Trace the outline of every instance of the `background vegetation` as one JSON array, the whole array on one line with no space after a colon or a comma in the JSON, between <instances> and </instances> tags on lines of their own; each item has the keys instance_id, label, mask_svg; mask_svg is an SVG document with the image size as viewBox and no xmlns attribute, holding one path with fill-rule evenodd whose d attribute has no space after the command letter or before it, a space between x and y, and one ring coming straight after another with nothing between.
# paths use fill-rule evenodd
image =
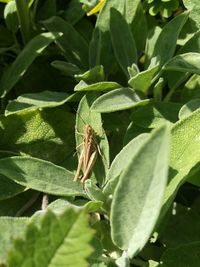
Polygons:
<instances>
[{"instance_id":1,"label":"background vegetation","mask_svg":"<svg viewBox=\"0 0 200 267\"><path fill-rule=\"evenodd\" d=\"M158 267L197 267L200 260L200 216L199 212L200 198L199 189L200 131L200 3L196 0L109 0L105 1L87 0L28 0L2 0L0 6L0 152L0 267L54 267L58 266L81 267L87 266L96 267L127 267L131 266ZM73 181L85 140L83 136L86 125L90 125L94 131L95 146L98 151L97 159L90 174L90 178L83 184Z\"/></svg>"}]
</instances>

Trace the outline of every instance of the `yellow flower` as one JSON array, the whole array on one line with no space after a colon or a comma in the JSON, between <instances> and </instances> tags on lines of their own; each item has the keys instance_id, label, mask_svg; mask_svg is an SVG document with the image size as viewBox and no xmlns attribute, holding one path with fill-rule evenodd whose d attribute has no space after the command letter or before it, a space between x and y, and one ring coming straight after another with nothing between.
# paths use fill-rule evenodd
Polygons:
<instances>
[{"instance_id":1,"label":"yellow flower","mask_svg":"<svg viewBox=\"0 0 200 267\"><path fill-rule=\"evenodd\" d=\"M87 13L87 16L90 16L95 14L100 11L103 7L106 1L107 0L100 0L98 4Z\"/></svg>"}]
</instances>

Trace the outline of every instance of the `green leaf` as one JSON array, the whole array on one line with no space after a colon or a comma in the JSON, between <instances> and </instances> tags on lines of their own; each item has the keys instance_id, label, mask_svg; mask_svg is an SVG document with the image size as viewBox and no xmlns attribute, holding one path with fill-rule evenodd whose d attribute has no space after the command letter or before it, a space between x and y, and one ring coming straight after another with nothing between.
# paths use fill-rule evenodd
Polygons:
<instances>
[{"instance_id":1,"label":"green leaf","mask_svg":"<svg viewBox=\"0 0 200 267\"><path fill-rule=\"evenodd\" d=\"M89 53L90 63L90 67L93 67L97 65L103 65L105 70L105 72L107 75L110 71L110 66L115 63L115 58L112 49L111 39L109 31L110 31L110 10L111 8L115 8L119 11L123 12L125 3L124 1L112 0L112 3L111 1L107 1L98 16L97 19L92 39L90 43L90 49Z\"/></svg>"},{"instance_id":2,"label":"green leaf","mask_svg":"<svg viewBox=\"0 0 200 267\"><path fill-rule=\"evenodd\" d=\"M28 2L27 1L19 0L15 0L17 9L17 14L19 21L20 29L22 36L24 44L27 44L31 39L34 36L33 29L31 14Z\"/></svg>"},{"instance_id":3,"label":"green leaf","mask_svg":"<svg viewBox=\"0 0 200 267\"><path fill-rule=\"evenodd\" d=\"M200 146L199 131L200 133L200 110L198 109L189 116L184 119L177 122L172 129L172 135L170 155L170 163L169 182L167 186L163 203L162 211L160 216L160 220L162 219L166 212L169 208L177 192L180 187L185 181L188 174L191 169L199 162L200 158L199 154Z\"/></svg>"},{"instance_id":4,"label":"green leaf","mask_svg":"<svg viewBox=\"0 0 200 267\"><path fill-rule=\"evenodd\" d=\"M200 99L196 99L189 101L189 102L182 106L182 107L179 112L179 119L183 119L189 116L193 112L197 109L200 108Z\"/></svg>"},{"instance_id":5,"label":"green leaf","mask_svg":"<svg viewBox=\"0 0 200 267\"><path fill-rule=\"evenodd\" d=\"M158 64L144 71L140 72L130 79L128 82L131 87L139 91L141 91L146 94L147 94L148 90L151 85L152 80L154 76L158 69L159 65Z\"/></svg>"},{"instance_id":6,"label":"green leaf","mask_svg":"<svg viewBox=\"0 0 200 267\"><path fill-rule=\"evenodd\" d=\"M102 127L101 115L91 110L91 106L94 101L97 97L97 95L95 92L91 93L91 92L86 94L82 99L79 104L76 120L76 142L79 154L79 156L83 148L83 144L84 140L83 137L84 129L86 125L90 125L93 129L95 133L96 144L98 147L98 155L97 159L93 168L94 174L96 179L100 185L104 183L105 177L106 174L109 166L109 147L107 138L105 133Z\"/></svg>"},{"instance_id":7,"label":"green leaf","mask_svg":"<svg viewBox=\"0 0 200 267\"><path fill-rule=\"evenodd\" d=\"M54 60L56 61L51 62L51 66L52 66L61 71L64 75L68 76L72 76L72 77L76 74L81 73L81 72L80 68L75 65L71 63L59 60Z\"/></svg>"},{"instance_id":8,"label":"green leaf","mask_svg":"<svg viewBox=\"0 0 200 267\"><path fill-rule=\"evenodd\" d=\"M0 159L0 173L7 177L7 178L12 180L19 184L28 188L35 189L35 190L47 193L54 195L65 196L71 196L80 195L85 196L81 185L77 183L73 182L73 175L74 174L63 168L46 161L35 158L27 157L22 157L13 157Z\"/></svg>"},{"instance_id":9,"label":"green leaf","mask_svg":"<svg viewBox=\"0 0 200 267\"><path fill-rule=\"evenodd\" d=\"M124 169L126 169L129 164L132 160L132 158L138 151L147 139L149 135L145 133L138 136L129 142L120 152L115 158L112 163L109 169L106 179L107 182L103 190L103 194L108 195L113 194L114 190L117 185L119 178L122 173ZM130 156L131 153L131 158Z\"/></svg>"},{"instance_id":10,"label":"green leaf","mask_svg":"<svg viewBox=\"0 0 200 267\"><path fill-rule=\"evenodd\" d=\"M119 88L107 93L106 93L95 100L92 106L92 110L97 112L106 113L122 110L128 109L141 105L146 105L149 101L148 99L142 100L133 89L129 88Z\"/></svg>"},{"instance_id":11,"label":"green leaf","mask_svg":"<svg viewBox=\"0 0 200 267\"><path fill-rule=\"evenodd\" d=\"M7 262L6 260L8 252L9 252L13 245L13 240L20 237L22 238L24 235L25 230L26 226L29 221L29 219L27 218L20 218L4 217L0 217L0 226L3 231L0 231L0 245L1 243L0 250L0 266L2 262L3 263L6 264Z\"/></svg>"},{"instance_id":12,"label":"green leaf","mask_svg":"<svg viewBox=\"0 0 200 267\"><path fill-rule=\"evenodd\" d=\"M170 216L167 221L164 230L159 237L159 240L168 248L177 247L186 244L186 243L197 242L200 240L200 225L199 223L200 219L199 208L200 200L198 197L194 204L193 202L191 207L184 206L177 203L175 207L173 208L174 210L173 214L170 214Z\"/></svg>"},{"instance_id":13,"label":"green leaf","mask_svg":"<svg viewBox=\"0 0 200 267\"><path fill-rule=\"evenodd\" d=\"M181 92L181 101L183 102L187 102L191 100L196 98L200 98L200 92L199 88L200 84L200 76L196 74L195 74L191 76L185 84Z\"/></svg>"},{"instance_id":14,"label":"green leaf","mask_svg":"<svg viewBox=\"0 0 200 267\"><path fill-rule=\"evenodd\" d=\"M79 84L76 85L74 89L74 91L99 91L112 90L120 87L120 85L118 83L114 82L102 82L94 83L90 85L89 85L83 81L80 81Z\"/></svg>"},{"instance_id":15,"label":"green leaf","mask_svg":"<svg viewBox=\"0 0 200 267\"><path fill-rule=\"evenodd\" d=\"M168 103L162 102L151 102L145 106L141 107L137 110L133 112L131 118L134 123L135 124L141 127L148 128L154 128L158 127L167 122L174 123L179 120L178 119L178 114L180 109L182 105L177 103L167 102Z\"/></svg>"},{"instance_id":16,"label":"green leaf","mask_svg":"<svg viewBox=\"0 0 200 267\"><path fill-rule=\"evenodd\" d=\"M190 52L194 52L198 53L200 50L200 31L196 31L198 32L195 32L193 36L178 50L178 54L182 54Z\"/></svg>"},{"instance_id":17,"label":"green leaf","mask_svg":"<svg viewBox=\"0 0 200 267\"><path fill-rule=\"evenodd\" d=\"M0 200L2 200L7 199L19 194L19 193L23 192L25 188L24 187L19 185L14 182L7 179L4 175L0 175Z\"/></svg>"},{"instance_id":18,"label":"green leaf","mask_svg":"<svg viewBox=\"0 0 200 267\"><path fill-rule=\"evenodd\" d=\"M115 56L119 64L126 75L129 78L129 74L127 68L131 66L132 64L137 62L137 52L135 42L129 26L124 18L121 14L120 12L113 8L111 8L110 13L110 29L112 44L115 54Z\"/></svg>"},{"instance_id":19,"label":"green leaf","mask_svg":"<svg viewBox=\"0 0 200 267\"><path fill-rule=\"evenodd\" d=\"M126 0L125 12L126 14L126 20L129 25L134 38L137 50L137 54L140 56L144 52L146 43L147 37L148 28L147 17L144 11L143 6L143 5L140 0L135 0L134 2L134 6L132 0ZM146 58L146 53L145 56ZM142 35L141 33L142 31Z\"/></svg>"},{"instance_id":20,"label":"green leaf","mask_svg":"<svg viewBox=\"0 0 200 267\"><path fill-rule=\"evenodd\" d=\"M6 116L17 112L23 110L28 110L38 108L46 108L55 107L61 105L63 105L67 100L67 98L68 94L60 92L44 91L43 92L26 94L19 96L17 99L10 102L9 103L6 108L5 113Z\"/></svg>"},{"instance_id":21,"label":"green leaf","mask_svg":"<svg viewBox=\"0 0 200 267\"><path fill-rule=\"evenodd\" d=\"M61 35L62 34L56 33L54 31L54 34L50 33L42 33L33 38L25 47L18 56L7 71L4 74L1 78L0 83L0 93L1 97L5 96L15 85L18 81L24 74L35 59L36 57L40 55L47 46Z\"/></svg>"},{"instance_id":22,"label":"green leaf","mask_svg":"<svg viewBox=\"0 0 200 267\"><path fill-rule=\"evenodd\" d=\"M153 29L150 29L147 37L145 51L145 68L147 68L149 66L150 62L151 61L153 57L153 53L154 51L155 45L160 35L162 29L158 26L157 25L153 27L151 28Z\"/></svg>"},{"instance_id":23,"label":"green leaf","mask_svg":"<svg viewBox=\"0 0 200 267\"><path fill-rule=\"evenodd\" d=\"M14 33L16 33L19 27L19 24L17 15L16 2L14 1L10 1L5 7L4 12L4 16L7 28Z\"/></svg>"},{"instance_id":24,"label":"green leaf","mask_svg":"<svg viewBox=\"0 0 200 267\"><path fill-rule=\"evenodd\" d=\"M73 26L64 20L59 17L54 16L48 19L49 20L44 21L44 24L48 31L49 31L53 34L58 31L63 33L63 36L57 40L57 43L67 60L68 61L73 64L77 65L80 69L88 69L88 45L82 36L77 32Z\"/></svg>"},{"instance_id":25,"label":"green leaf","mask_svg":"<svg viewBox=\"0 0 200 267\"><path fill-rule=\"evenodd\" d=\"M74 135L74 115L68 112L62 107L57 107L57 108L38 110L24 110L10 115L6 117L2 115L0 117L0 143L1 147L0 152L1 156L7 157L11 155L17 155L24 154L43 159L54 162L56 164L63 164L66 159L74 153L75 144Z\"/></svg>"},{"instance_id":26,"label":"green leaf","mask_svg":"<svg viewBox=\"0 0 200 267\"><path fill-rule=\"evenodd\" d=\"M187 53L180 55L174 57L170 60L164 65L163 70L174 71L186 72L200 74L200 53L194 53L190 52L192 53Z\"/></svg>"},{"instance_id":27,"label":"green leaf","mask_svg":"<svg viewBox=\"0 0 200 267\"><path fill-rule=\"evenodd\" d=\"M165 188L167 182L168 168L169 133L168 128L163 126L152 133L149 136L134 156L130 155L132 159L119 178L119 182L113 196L113 200L111 206L111 232L114 243L119 247L128 251L129 257L132 257L142 249L147 241L154 227L160 211Z\"/></svg>"},{"instance_id":28,"label":"green leaf","mask_svg":"<svg viewBox=\"0 0 200 267\"><path fill-rule=\"evenodd\" d=\"M104 81L105 78L104 69L102 65L98 65L93 68L89 70L84 73L78 74L75 75L76 80L79 81L83 80L84 81L88 83L95 83Z\"/></svg>"},{"instance_id":29,"label":"green leaf","mask_svg":"<svg viewBox=\"0 0 200 267\"><path fill-rule=\"evenodd\" d=\"M14 242L14 245L8 256L8 263L10 267L31 266L35 265L45 267L67 266L74 267L84 267L88 266L86 259L92 252L93 250L90 244L93 234L92 230L89 228L86 215L84 212L78 212L72 209L67 209L64 213L58 216L53 213L49 210L46 213L38 228L34 223L29 223L26 229L26 235L25 239L19 239Z\"/></svg>"},{"instance_id":30,"label":"green leaf","mask_svg":"<svg viewBox=\"0 0 200 267\"><path fill-rule=\"evenodd\" d=\"M200 5L198 0L183 0L183 3L185 7L189 10L190 10L190 16L193 21L195 21L197 27L200 29L200 19L199 15L200 9Z\"/></svg>"},{"instance_id":31,"label":"green leaf","mask_svg":"<svg viewBox=\"0 0 200 267\"><path fill-rule=\"evenodd\" d=\"M163 267L161 266L166 267L196 267L198 262L200 261L199 251L200 249L200 242L195 242L193 243L185 244L176 248L168 249L165 251L161 258L162 264L158 266Z\"/></svg>"},{"instance_id":32,"label":"green leaf","mask_svg":"<svg viewBox=\"0 0 200 267\"><path fill-rule=\"evenodd\" d=\"M175 51L177 39L181 30L188 18L189 14L189 12L185 12L178 16L177 16L165 25L165 26L162 30L156 42L153 53L152 57L157 57L157 61L159 61L160 65L160 67L164 65L173 55Z\"/></svg>"}]
</instances>

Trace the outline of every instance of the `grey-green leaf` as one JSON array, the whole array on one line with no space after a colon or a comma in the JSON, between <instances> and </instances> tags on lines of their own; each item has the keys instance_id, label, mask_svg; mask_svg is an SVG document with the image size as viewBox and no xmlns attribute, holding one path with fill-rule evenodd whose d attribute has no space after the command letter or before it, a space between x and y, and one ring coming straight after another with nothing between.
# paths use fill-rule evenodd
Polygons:
<instances>
[{"instance_id":1,"label":"grey-green leaf","mask_svg":"<svg viewBox=\"0 0 200 267\"><path fill-rule=\"evenodd\" d=\"M112 90L118 88L122 87L117 83L115 82L100 82L94 83L89 85L82 80L75 86L74 91L103 91Z\"/></svg>"},{"instance_id":2,"label":"grey-green leaf","mask_svg":"<svg viewBox=\"0 0 200 267\"><path fill-rule=\"evenodd\" d=\"M165 25L160 34L155 45L154 50L152 57L157 57L157 61L159 61L161 67L165 64L166 60L167 61L172 57L175 51L177 41L179 34L181 30L188 18L189 14L189 12L185 12L178 16L173 19Z\"/></svg>"},{"instance_id":3,"label":"grey-green leaf","mask_svg":"<svg viewBox=\"0 0 200 267\"><path fill-rule=\"evenodd\" d=\"M78 183L73 182L73 174L67 170L52 163L42 160L36 158L15 156L17 157L12 157L0 159L0 173L9 179L19 184L28 188L34 189L38 191L44 192L55 195L63 196L67 196L84 195L82 186Z\"/></svg>"},{"instance_id":4,"label":"grey-green leaf","mask_svg":"<svg viewBox=\"0 0 200 267\"><path fill-rule=\"evenodd\" d=\"M8 256L8 263L10 267L32 266L51 267L63 266L78 267L84 267L88 266L86 258L92 253L93 249L90 243L93 237L93 232L89 227L85 212L75 211L73 208L65 210L63 214L59 215L55 215L52 211L48 210L42 220L39 227L32 222L27 226L25 239L20 239L16 240Z\"/></svg>"},{"instance_id":5,"label":"grey-green leaf","mask_svg":"<svg viewBox=\"0 0 200 267\"><path fill-rule=\"evenodd\" d=\"M142 100L133 89L129 88L119 88L107 93L106 93L95 100L92 106L92 110L102 113L107 113L122 110L129 109L139 105L146 105L149 101L148 99Z\"/></svg>"},{"instance_id":6,"label":"grey-green leaf","mask_svg":"<svg viewBox=\"0 0 200 267\"><path fill-rule=\"evenodd\" d=\"M29 221L29 219L27 218L22 218L4 217L0 217L0 228L4 230L0 232L0 265L2 264L6 264L7 262L6 260L8 252L12 248L13 244L13 240L20 237L21 239L24 235L25 229L27 224Z\"/></svg>"},{"instance_id":7,"label":"grey-green leaf","mask_svg":"<svg viewBox=\"0 0 200 267\"><path fill-rule=\"evenodd\" d=\"M132 158L138 151L143 144L147 139L149 134L145 133L144 133L131 140L120 152L115 158L112 163L109 169L106 179L107 182L104 188L103 192L106 196L107 195L113 194L114 190L117 185L120 176L123 171L129 164L132 159Z\"/></svg>"},{"instance_id":8,"label":"grey-green leaf","mask_svg":"<svg viewBox=\"0 0 200 267\"><path fill-rule=\"evenodd\" d=\"M199 162L200 158L199 154L200 148L200 141L199 137L200 127L200 110L198 109L189 116L177 122L172 129L172 137L170 153L170 163L169 182L167 186L163 203L162 211L160 216L160 220L161 220L170 206L179 188L185 181L188 174L193 167Z\"/></svg>"},{"instance_id":9,"label":"grey-green leaf","mask_svg":"<svg viewBox=\"0 0 200 267\"><path fill-rule=\"evenodd\" d=\"M57 32L58 33L54 32L54 34L50 33L42 33L33 38L25 47L20 53L7 71L5 72L0 81L0 93L1 97L5 96L13 87L24 74L37 56L39 56L48 45L56 39L61 36L61 34Z\"/></svg>"},{"instance_id":10,"label":"grey-green leaf","mask_svg":"<svg viewBox=\"0 0 200 267\"><path fill-rule=\"evenodd\" d=\"M42 91L44 92L36 93L24 94L20 96L15 100L10 101L6 108L5 113L5 115L9 115L25 109L27 110L37 108L44 108L55 107L64 104L67 100L67 98L68 94L60 92L46 91Z\"/></svg>"},{"instance_id":11,"label":"grey-green leaf","mask_svg":"<svg viewBox=\"0 0 200 267\"><path fill-rule=\"evenodd\" d=\"M184 105L182 107L179 112L179 119L183 119L190 115L192 115L190 114L196 110L196 109L200 108L200 99L194 99L190 101Z\"/></svg>"},{"instance_id":12,"label":"grey-green leaf","mask_svg":"<svg viewBox=\"0 0 200 267\"><path fill-rule=\"evenodd\" d=\"M169 132L168 127L164 126L152 132L138 151L132 158L132 159L121 175L113 197L111 208L111 231L113 240L118 247L128 251L129 257L132 257L142 249L147 241L154 227L160 211L168 174L168 162L169 140Z\"/></svg>"},{"instance_id":13,"label":"grey-green leaf","mask_svg":"<svg viewBox=\"0 0 200 267\"><path fill-rule=\"evenodd\" d=\"M192 53L187 53L180 55L175 56L164 65L163 70L174 71L186 72L200 74L200 53L194 53L190 52Z\"/></svg>"},{"instance_id":14,"label":"grey-green leaf","mask_svg":"<svg viewBox=\"0 0 200 267\"><path fill-rule=\"evenodd\" d=\"M129 85L135 89L141 91L146 94L148 90L151 85L152 80L154 76L158 69L159 65L158 64L144 71L140 72L133 77L128 81Z\"/></svg>"},{"instance_id":15,"label":"grey-green leaf","mask_svg":"<svg viewBox=\"0 0 200 267\"><path fill-rule=\"evenodd\" d=\"M111 11L110 18L110 29L112 44L115 54L115 56L118 62L125 74L129 77L129 74L127 68L131 66L132 64L137 62L137 51L134 39L128 24L127 23L125 19L120 12L113 8L111 8L110 13Z\"/></svg>"}]
</instances>

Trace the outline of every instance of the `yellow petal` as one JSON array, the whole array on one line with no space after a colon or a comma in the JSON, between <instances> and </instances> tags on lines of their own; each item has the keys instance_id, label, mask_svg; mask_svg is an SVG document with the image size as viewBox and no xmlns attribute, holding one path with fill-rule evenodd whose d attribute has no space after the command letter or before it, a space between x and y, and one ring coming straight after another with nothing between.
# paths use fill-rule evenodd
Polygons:
<instances>
[{"instance_id":1,"label":"yellow petal","mask_svg":"<svg viewBox=\"0 0 200 267\"><path fill-rule=\"evenodd\" d=\"M87 16L90 16L97 13L98 12L102 9L106 1L107 0L100 0L100 2L92 9L87 13Z\"/></svg>"}]
</instances>

